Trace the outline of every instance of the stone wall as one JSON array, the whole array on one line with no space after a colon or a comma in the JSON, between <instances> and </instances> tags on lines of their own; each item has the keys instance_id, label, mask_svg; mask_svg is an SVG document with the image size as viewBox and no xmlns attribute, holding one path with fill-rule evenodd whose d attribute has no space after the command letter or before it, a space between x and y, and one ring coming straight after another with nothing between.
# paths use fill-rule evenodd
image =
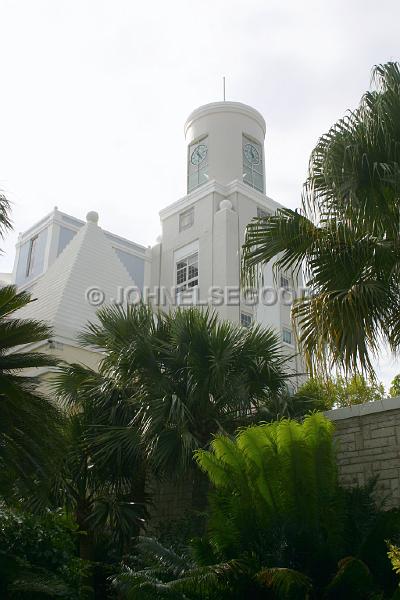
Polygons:
<instances>
[{"instance_id":1,"label":"stone wall","mask_svg":"<svg viewBox=\"0 0 400 600\"><path fill-rule=\"evenodd\" d=\"M400 397L386 399L382 401L328 411L325 415L335 422L336 432L335 436L337 441L339 475L341 482L345 485L365 484L371 477L378 476L377 492L381 499L387 498L387 507L400 506Z\"/></svg>"}]
</instances>

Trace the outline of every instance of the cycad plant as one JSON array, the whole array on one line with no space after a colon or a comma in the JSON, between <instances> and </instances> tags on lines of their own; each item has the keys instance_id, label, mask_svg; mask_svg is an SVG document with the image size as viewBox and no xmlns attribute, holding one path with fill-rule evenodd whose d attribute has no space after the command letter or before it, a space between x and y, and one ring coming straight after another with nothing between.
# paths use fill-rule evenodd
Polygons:
<instances>
[{"instance_id":1,"label":"cycad plant","mask_svg":"<svg viewBox=\"0 0 400 600\"><path fill-rule=\"evenodd\" d=\"M394 350L398 350L400 342L399 297L400 227L400 72L398 62L376 66L373 72L374 90L365 93L358 108L350 112L321 137L311 156L301 211L280 208L276 215L253 221L247 228L243 256L244 277L257 278L259 266L276 258L276 269L303 271L310 294L294 303L293 314L300 342L311 370L328 369L334 364L347 371L363 369L372 372L372 358L383 340Z\"/></svg>"},{"instance_id":2,"label":"cycad plant","mask_svg":"<svg viewBox=\"0 0 400 600\"><path fill-rule=\"evenodd\" d=\"M238 433L235 440L219 435L213 441L211 450L197 452L198 465L207 473L216 491L210 498L212 508L209 526L213 548L218 556L232 559L244 552L255 552L270 566L283 566L304 571L316 577L322 572L319 563L329 570L335 567L335 559L341 552L340 545L343 538L341 515L342 508L338 488L335 457L332 441L332 424L319 413L305 418L303 424L287 419L273 423L246 428Z\"/></svg>"},{"instance_id":3,"label":"cycad plant","mask_svg":"<svg viewBox=\"0 0 400 600\"><path fill-rule=\"evenodd\" d=\"M216 436L209 450L199 450L196 454L197 462L212 482L207 533L204 539L192 542L190 553L180 554L151 540L144 540L139 543L140 557L152 554L152 561L145 566L126 565L114 582L125 598L143 598L216 599L269 598L277 600L338 599L358 600L391 598L396 586L386 554L385 537L397 538L400 532L400 520L398 512L379 513L364 490L346 491L340 488L337 477L332 423L317 413L305 418L302 424L289 420L254 426L241 430L234 439L227 436Z\"/></svg>"}]
</instances>

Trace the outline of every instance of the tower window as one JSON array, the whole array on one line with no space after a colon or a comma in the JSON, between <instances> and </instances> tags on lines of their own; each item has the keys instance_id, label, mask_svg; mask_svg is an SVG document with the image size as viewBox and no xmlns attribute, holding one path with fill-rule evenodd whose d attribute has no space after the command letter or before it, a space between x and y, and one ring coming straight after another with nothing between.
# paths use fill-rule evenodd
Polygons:
<instances>
[{"instance_id":1,"label":"tower window","mask_svg":"<svg viewBox=\"0 0 400 600\"><path fill-rule=\"evenodd\" d=\"M243 165L243 182L261 192L264 192L264 179L263 156L262 147L259 143L244 135L243 134L242 143Z\"/></svg>"},{"instance_id":2,"label":"tower window","mask_svg":"<svg viewBox=\"0 0 400 600\"><path fill-rule=\"evenodd\" d=\"M196 252L188 257L180 260L176 263L176 278L177 294L187 289L193 288L198 285L198 253Z\"/></svg>"},{"instance_id":3,"label":"tower window","mask_svg":"<svg viewBox=\"0 0 400 600\"><path fill-rule=\"evenodd\" d=\"M282 341L287 344L292 345L293 345L293 337L292 332L290 329L284 328L282 330Z\"/></svg>"},{"instance_id":4,"label":"tower window","mask_svg":"<svg viewBox=\"0 0 400 600\"><path fill-rule=\"evenodd\" d=\"M206 136L193 142L189 145L188 152L188 193L203 184L207 182L209 178L208 173L208 136Z\"/></svg>"},{"instance_id":5,"label":"tower window","mask_svg":"<svg viewBox=\"0 0 400 600\"><path fill-rule=\"evenodd\" d=\"M35 261L37 249L38 239L38 235L35 236L30 239L30 242L28 254L26 272L26 276L28 276L32 274L35 266Z\"/></svg>"},{"instance_id":6,"label":"tower window","mask_svg":"<svg viewBox=\"0 0 400 600\"><path fill-rule=\"evenodd\" d=\"M179 215L179 230L180 232L185 230L193 226L194 222L194 209L193 207L183 212Z\"/></svg>"}]
</instances>

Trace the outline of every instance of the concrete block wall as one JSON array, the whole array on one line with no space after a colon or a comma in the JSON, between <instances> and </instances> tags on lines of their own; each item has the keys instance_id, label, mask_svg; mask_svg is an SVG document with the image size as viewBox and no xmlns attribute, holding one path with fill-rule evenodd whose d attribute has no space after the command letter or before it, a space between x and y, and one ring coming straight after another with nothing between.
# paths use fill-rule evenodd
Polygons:
<instances>
[{"instance_id":1,"label":"concrete block wall","mask_svg":"<svg viewBox=\"0 0 400 600\"><path fill-rule=\"evenodd\" d=\"M371 477L378 476L377 493L381 499L387 498L387 508L400 506L400 397L395 397L376 402L328 411L324 414L334 422L336 430L335 435L337 446L339 477L344 485L349 486L366 483Z\"/></svg>"}]
</instances>

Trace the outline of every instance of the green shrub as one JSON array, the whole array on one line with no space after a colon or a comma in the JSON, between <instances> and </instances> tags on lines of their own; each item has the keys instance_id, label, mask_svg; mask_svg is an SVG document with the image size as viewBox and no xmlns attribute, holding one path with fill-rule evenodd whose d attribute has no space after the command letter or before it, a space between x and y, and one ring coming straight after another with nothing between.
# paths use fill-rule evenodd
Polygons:
<instances>
[{"instance_id":1,"label":"green shrub","mask_svg":"<svg viewBox=\"0 0 400 600\"><path fill-rule=\"evenodd\" d=\"M0 597L11 598L62 598L74 600L85 595L79 596L79 582L85 570L85 565L76 555L77 535L76 526L62 513L48 513L42 516L38 516L19 512L0 507Z\"/></svg>"}]
</instances>

